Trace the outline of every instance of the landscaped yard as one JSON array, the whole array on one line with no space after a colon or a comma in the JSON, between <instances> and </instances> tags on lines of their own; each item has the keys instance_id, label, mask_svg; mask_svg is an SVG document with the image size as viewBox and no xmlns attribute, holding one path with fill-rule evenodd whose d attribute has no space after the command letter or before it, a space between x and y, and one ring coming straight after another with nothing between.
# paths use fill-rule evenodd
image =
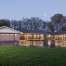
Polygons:
<instances>
[{"instance_id":1,"label":"landscaped yard","mask_svg":"<svg viewBox=\"0 0 66 66\"><path fill-rule=\"evenodd\" d=\"M21 47L17 46L15 47L0 47L0 66L66 66L66 49L52 48L40 48L26 47Z\"/></svg>"}]
</instances>

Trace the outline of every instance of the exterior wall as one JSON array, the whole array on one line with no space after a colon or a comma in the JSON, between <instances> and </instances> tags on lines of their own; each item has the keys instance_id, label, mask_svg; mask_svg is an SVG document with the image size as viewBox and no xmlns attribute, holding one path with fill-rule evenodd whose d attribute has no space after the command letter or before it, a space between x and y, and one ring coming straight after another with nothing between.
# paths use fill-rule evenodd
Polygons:
<instances>
[{"instance_id":1,"label":"exterior wall","mask_svg":"<svg viewBox=\"0 0 66 66\"><path fill-rule=\"evenodd\" d=\"M51 35L49 36L47 41L48 43L48 47L52 47L61 48L66 48L66 35L64 34L60 34L62 35ZM54 37L51 37L52 36Z\"/></svg>"},{"instance_id":2,"label":"exterior wall","mask_svg":"<svg viewBox=\"0 0 66 66\"><path fill-rule=\"evenodd\" d=\"M18 46L16 45L25 46L32 46L45 47L45 46L50 47L61 47L64 48L62 47L66 48L66 34L56 35L51 35L47 34L49 35L37 34L24 34L25 39L24 40L20 40L20 34L0 34L0 46L16 46L14 45ZM34 35L32 38L32 39L28 37L30 36L28 35ZM38 37L36 35L40 36L40 38L35 38L35 36ZM45 38L46 36L46 40Z\"/></svg>"},{"instance_id":3,"label":"exterior wall","mask_svg":"<svg viewBox=\"0 0 66 66\"><path fill-rule=\"evenodd\" d=\"M14 41L14 34L0 34L0 41ZM15 40L18 41L19 41L19 34L15 34Z\"/></svg>"},{"instance_id":4,"label":"exterior wall","mask_svg":"<svg viewBox=\"0 0 66 66\"><path fill-rule=\"evenodd\" d=\"M4 41L0 42L0 46L18 46L19 44L19 42L17 40L16 42L12 41L5 41L3 42Z\"/></svg>"},{"instance_id":5,"label":"exterior wall","mask_svg":"<svg viewBox=\"0 0 66 66\"><path fill-rule=\"evenodd\" d=\"M55 35L55 40L54 38L55 43L55 47L62 47L63 48L64 47L65 49L66 45L66 41L64 37L64 34L60 34L62 35Z\"/></svg>"},{"instance_id":6,"label":"exterior wall","mask_svg":"<svg viewBox=\"0 0 66 66\"><path fill-rule=\"evenodd\" d=\"M56 35L52 35L48 34L49 35L45 34L47 35L41 34L24 34L23 40L20 40L20 32L16 30L6 27L1 27L0 30L0 34L1 32L0 37L0 46L16 46L14 45L18 46L16 45L25 46L36 46L45 47L43 46L52 47L59 47L66 48L66 34L63 34L59 35L61 34ZM29 38L29 35L32 35L32 38ZM39 39L38 37L39 35ZM25 40L24 38L25 36ZM22 32L22 34L23 34L23 33Z\"/></svg>"},{"instance_id":7,"label":"exterior wall","mask_svg":"<svg viewBox=\"0 0 66 66\"><path fill-rule=\"evenodd\" d=\"M19 40L20 34L15 34L15 41L19 41L20 39Z\"/></svg>"},{"instance_id":8,"label":"exterior wall","mask_svg":"<svg viewBox=\"0 0 66 66\"><path fill-rule=\"evenodd\" d=\"M9 34L11 35L7 34L0 34L0 41L14 41L14 34Z\"/></svg>"},{"instance_id":9,"label":"exterior wall","mask_svg":"<svg viewBox=\"0 0 66 66\"><path fill-rule=\"evenodd\" d=\"M19 43L20 46L38 46L43 47L44 39L44 35L40 34L26 34L25 35L24 34L25 38L24 40L20 40ZM36 36L36 35L41 36L40 40L39 38L35 38ZM33 36L34 35L34 39L33 37L31 38L29 38L30 35Z\"/></svg>"},{"instance_id":10,"label":"exterior wall","mask_svg":"<svg viewBox=\"0 0 66 66\"><path fill-rule=\"evenodd\" d=\"M17 45L15 46L19 45L19 34L14 34L16 35L12 34L0 34L0 46L13 46Z\"/></svg>"},{"instance_id":11,"label":"exterior wall","mask_svg":"<svg viewBox=\"0 0 66 66\"><path fill-rule=\"evenodd\" d=\"M2 27L0 27L0 46L12 46L17 45L15 46L19 45L19 36L20 32L11 28L4 26Z\"/></svg>"}]
</instances>

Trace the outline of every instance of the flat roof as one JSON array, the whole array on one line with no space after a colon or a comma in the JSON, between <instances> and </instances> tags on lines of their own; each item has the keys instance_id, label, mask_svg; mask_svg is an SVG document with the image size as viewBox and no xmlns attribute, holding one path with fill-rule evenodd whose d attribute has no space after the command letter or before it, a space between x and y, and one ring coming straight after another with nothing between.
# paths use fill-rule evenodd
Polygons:
<instances>
[{"instance_id":1,"label":"flat roof","mask_svg":"<svg viewBox=\"0 0 66 66\"><path fill-rule=\"evenodd\" d=\"M62 34L66 34L66 31L59 31L57 32L49 32L49 34L54 35Z\"/></svg>"},{"instance_id":2,"label":"flat roof","mask_svg":"<svg viewBox=\"0 0 66 66\"><path fill-rule=\"evenodd\" d=\"M30 30L19 28L14 29L24 33L27 33L36 34L34 33L39 34L48 34L48 32L41 30Z\"/></svg>"},{"instance_id":3,"label":"flat roof","mask_svg":"<svg viewBox=\"0 0 66 66\"><path fill-rule=\"evenodd\" d=\"M31 30L19 28L15 28L14 30L14 28L10 28L5 26L1 26L3 27L0 27L0 29L2 29L6 28L10 30L12 30L19 33L19 32L31 34L46 34L55 35L66 34L66 31L62 31L54 32L49 32L41 30ZM2 31L2 33L3 33L3 32Z\"/></svg>"}]
</instances>

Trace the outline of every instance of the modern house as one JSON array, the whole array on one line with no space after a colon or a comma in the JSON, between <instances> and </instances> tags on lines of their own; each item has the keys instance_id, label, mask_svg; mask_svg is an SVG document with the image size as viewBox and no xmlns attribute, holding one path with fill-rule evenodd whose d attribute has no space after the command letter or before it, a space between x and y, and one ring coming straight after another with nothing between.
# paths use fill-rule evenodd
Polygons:
<instances>
[{"instance_id":1,"label":"modern house","mask_svg":"<svg viewBox=\"0 0 66 66\"><path fill-rule=\"evenodd\" d=\"M45 41L45 35L47 35L47 32L45 32L42 30L29 30L19 29L19 28L15 30L21 31L20 32L20 36L19 45L24 46L37 46L44 47L44 42L45 44L44 39ZM21 33L22 32L24 33Z\"/></svg>"},{"instance_id":2,"label":"modern house","mask_svg":"<svg viewBox=\"0 0 66 66\"><path fill-rule=\"evenodd\" d=\"M14 29L4 26L2 27L0 27L0 46L16 46L14 45L19 46L17 45L22 46L32 46L45 47L66 47L66 32L65 31L61 32L55 32L51 33L50 31L50 33L42 31L43 30L27 30L16 28L18 29Z\"/></svg>"},{"instance_id":3,"label":"modern house","mask_svg":"<svg viewBox=\"0 0 66 66\"><path fill-rule=\"evenodd\" d=\"M19 44L19 39L20 31L15 30L11 28L4 26L2 27L0 27L0 46L11 46Z\"/></svg>"}]
</instances>

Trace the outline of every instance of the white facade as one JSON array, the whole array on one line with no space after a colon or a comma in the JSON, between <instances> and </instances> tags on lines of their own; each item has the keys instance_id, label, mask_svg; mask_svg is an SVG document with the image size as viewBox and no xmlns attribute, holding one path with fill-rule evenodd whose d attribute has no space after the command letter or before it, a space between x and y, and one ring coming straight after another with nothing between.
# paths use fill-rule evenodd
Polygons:
<instances>
[{"instance_id":1,"label":"white facade","mask_svg":"<svg viewBox=\"0 0 66 66\"><path fill-rule=\"evenodd\" d=\"M0 41L19 41L19 34L0 34Z\"/></svg>"},{"instance_id":2,"label":"white facade","mask_svg":"<svg viewBox=\"0 0 66 66\"><path fill-rule=\"evenodd\" d=\"M20 31L15 30L11 28L4 26L2 27L0 27L0 33L20 33Z\"/></svg>"},{"instance_id":3,"label":"white facade","mask_svg":"<svg viewBox=\"0 0 66 66\"><path fill-rule=\"evenodd\" d=\"M10 46L14 45L18 45L17 44L21 46L41 46L42 48L43 44L43 41L41 41L45 39L44 38L43 34L40 34L41 38L40 36L40 40L39 38L36 39L32 38L34 39L27 38L30 37L28 36L32 34L26 34L25 35L25 39L24 40L20 40L20 34L24 34L22 32L15 30L11 28L6 27L4 26L5 27L0 27L0 45ZM33 34L35 38L36 35L37 34ZM39 35L39 34L38 33L38 35ZM31 40L31 41L30 42L30 40ZM36 42L36 40L37 40L37 41Z\"/></svg>"},{"instance_id":4,"label":"white facade","mask_svg":"<svg viewBox=\"0 0 66 66\"><path fill-rule=\"evenodd\" d=\"M6 46L7 45L12 46L10 45L15 45L16 43L16 46L18 42L19 44L19 39L20 31L15 30L7 27L5 26L1 27L0 28L0 45L5 45Z\"/></svg>"}]
</instances>

